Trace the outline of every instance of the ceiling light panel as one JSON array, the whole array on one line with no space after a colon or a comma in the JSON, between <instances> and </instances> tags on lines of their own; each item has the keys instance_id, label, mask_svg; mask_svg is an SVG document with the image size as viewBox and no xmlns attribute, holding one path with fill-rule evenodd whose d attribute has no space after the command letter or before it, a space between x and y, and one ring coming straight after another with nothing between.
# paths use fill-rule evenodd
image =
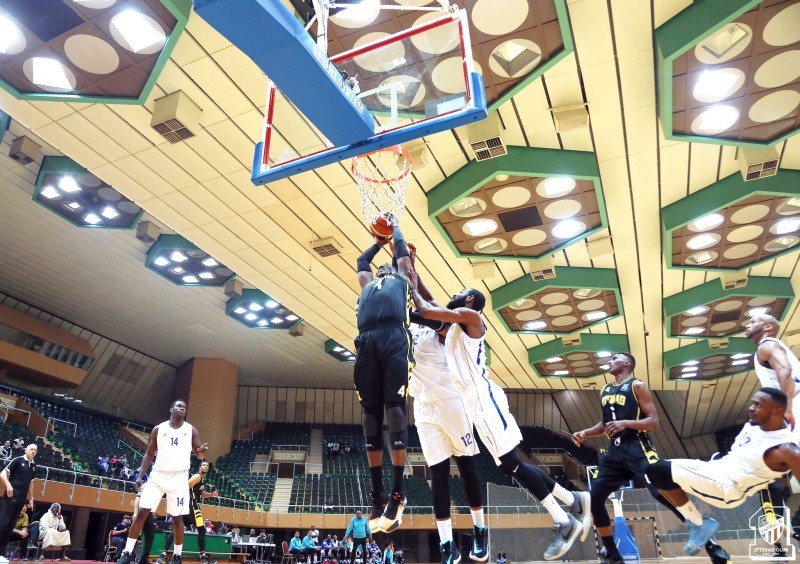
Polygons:
<instances>
[{"instance_id":1,"label":"ceiling light panel","mask_svg":"<svg viewBox=\"0 0 800 564\"><path fill-rule=\"evenodd\" d=\"M244 289L241 296L232 298L226 303L226 314L249 328L262 329L290 329L302 320L293 312L262 291L255 289Z\"/></svg>"},{"instance_id":2,"label":"ceiling light panel","mask_svg":"<svg viewBox=\"0 0 800 564\"><path fill-rule=\"evenodd\" d=\"M324 349L326 353L340 362L353 363L355 362L355 353L344 347L332 339L328 339L324 344Z\"/></svg>"},{"instance_id":3,"label":"ceiling light panel","mask_svg":"<svg viewBox=\"0 0 800 564\"><path fill-rule=\"evenodd\" d=\"M748 339L740 337L731 337L723 347L714 348L710 341L702 340L690 345L664 352L664 364L669 380L713 380L727 377L742 373L753 369L753 355L756 346Z\"/></svg>"},{"instance_id":4,"label":"ceiling light panel","mask_svg":"<svg viewBox=\"0 0 800 564\"><path fill-rule=\"evenodd\" d=\"M567 346L560 338L549 341L541 345L528 349L528 361L540 378L589 378L606 374L608 370L608 365L612 352L624 352L628 350L629 344L625 335L585 333L580 335L580 343L573 346Z\"/></svg>"},{"instance_id":5,"label":"ceiling light panel","mask_svg":"<svg viewBox=\"0 0 800 564\"><path fill-rule=\"evenodd\" d=\"M606 322L622 314L622 307L616 272L612 269L563 267L557 267L554 278L536 280L529 274L496 289L491 293L493 308L507 330L512 333L534 333L567 334Z\"/></svg>"},{"instance_id":6,"label":"ceiling light panel","mask_svg":"<svg viewBox=\"0 0 800 564\"><path fill-rule=\"evenodd\" d=\"M177 285L218 287L222 286L235 277L235 273L225 266L220 264L207 253L180 235L172 234L162 234L150 248L147 253L145 264L149 268ZM213 267L206 266L213 261L217 265Z\"/></svg>"},{"instance_id":7,"label":"ceiling light panel","mask_svg":"<svg viewBox=\"0 0 800 564\"><path fill-rule=\"evenodd\" d=\"M75 225L79 227L130 229L135 226L143 212L139 206L112 187L67 157L45 156L37 177L33 200Z\"/></svg>"},{"instance_id":8,"label":"ceiling light panel","mask_svg":"<svg viewBox=\"0 0 800 564\"><path fill-rule=\"evenodd\" d=\"M463 170L472 169L469 178L480 179L466 195L461 178L449 177L428 192L430 218L459 257L520 260L540 258L585 238L606 226L606 217L596 160L589 154L509 146L507 155L486 161L471 161ZM517 171L518 175L498 174L496 169ZM567 169L581 178L562 176Z\"/></svg>"}]
</instances>

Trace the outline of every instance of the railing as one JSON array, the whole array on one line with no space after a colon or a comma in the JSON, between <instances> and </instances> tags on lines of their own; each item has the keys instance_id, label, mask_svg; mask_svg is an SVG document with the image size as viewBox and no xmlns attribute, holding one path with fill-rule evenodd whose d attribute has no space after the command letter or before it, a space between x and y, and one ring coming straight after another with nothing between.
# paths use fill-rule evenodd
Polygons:
<instances>
[{"instance_id":1,"label":"railing","mask_svg":"<svg viewBox=\"0 0 800 564\"><path fill-rule=\"evenodd\" d=\"M26 427L30 426L31 411L3 404L0 404L0 411L3 411L5 415L4 414L3 420L6 421L8 420L8 415L9 411L17 411L28 414L27 415Z\"/></svg>"},{"instance_id":2,"label":"railing","mask_svg":"<svg viewBox=\"0 0 800 564\"><path fill-rule=\"evenodd\" d=\"M123 446L130 450L134 453L134 457L137 457L141 459L143 458L143 453L139 451L125 441L121 439L118 439L118 448Z\"/></svg>"},{"instance_id":3,"label":"railing","mask_svg":"<svg viewBox=\"0 0 800 564\"><path fill-rule=\"evenodd\" d=\"M55 432L56 427L55 424L51 423L53 421L57 421L61 423L65 423L73 426L73 436L75 437L77 433L78 427L77 423L52 417L47 417L47 432L49 432L51 426Z\"/></svg>"},{"instance_id":4,"label":"railing","mask_svg":"<svg viewBox=\"0 0 800 564\"><path fill-rule=\"evenodd\" d=\"M271 450L302 450L306 451L310 448L308 444L303 445L287 444L276 444L271 446Z\"/></svg>"},{"instance_id":5,"label":"railing","mask_svg":"<svg viewBox=\"0 0 800 564\"><path fill-rule=\"evenodd\" d=\"M136 423L131 422L126 420L123 420L124 426L127 428L135 429L143 431L149 434L151 431L151 427L149 427Z\"/></svg>"}]
</instances>

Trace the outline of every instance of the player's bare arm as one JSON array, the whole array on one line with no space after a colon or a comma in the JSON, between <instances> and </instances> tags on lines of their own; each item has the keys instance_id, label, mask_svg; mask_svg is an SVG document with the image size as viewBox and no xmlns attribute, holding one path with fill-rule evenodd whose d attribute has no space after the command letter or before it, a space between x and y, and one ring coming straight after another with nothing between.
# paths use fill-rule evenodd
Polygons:
<instances>
[{"instance_id":1,"label":"player's bare arm","mask_svg":"<svg viewBox=\"0 0 800 564\"><path fill-rule=\"evenodd\" d=\"M605 424L605 432L611 437L615 436L626 429L652 432L657 430L659 423L658 415L653 401L651 392L645 383L641 381L635 381L633 388L634 392L638 400L641 410L645 417L638 420L624 420L610 421Z\"/></svg>"},{"instance_id":2,"label":"player's bare arm","mask_svg":"<svg viewBox=\"0 0 800 564\"><path fill-rule=\"evenodd\" d=\"M196 427L192 426L192 446L193 450L197 455L200 460L205 460L205 454L208 449L207 443L202 443L199 437L199 433Z\"/></svg>"},{"instance_id":3,"label":"player's bare arm","mask_svg":"<svg viewBox=\"0 0 800 564\"><path fill-rule=\"evenodd\" d=\"M479 312L470 308L462 308L450 309L433 305L422 297L418 289L414 289L413 296L417 309L422 316L428 319L432 319L445 322L461 324L468 336L472 338L481 338L485 333L485 328L483 321Z\"/></svg>"},{"instance_id":4,"label":"player's bare arm","mask_svg":"<svg viewBox=\"0 0 800 564\"><path fill-rule=\"evenodd\" d=\"M774 370L778 379L781 391L787 396L787 403L785 416L794 431L796 423L793 416L793 401L796 385L792 373L792 369L785 351L776 341L765 341L758 346L757 354L759 362L763 365L768 366Z\"/></svg>"},{"instance_id":5,"label":"player's bare arm","mask_svg":"<svg viewBox=\"0 0 800 564\"><path fill-rule=\"evenodd\" d=\"M580 447L583 441L587 438L600 436L605 433L605 428L602 420L593 426L587 429L576 432L572 434L572 441L576 446Z\"/></svg>"},{"instance_id":6,"label":"player's bare arm","mask_svg":"<svg viewBox=\"0 0 800 564\"><path fill-rule=\"evenodd\" d=\"M151 432L151 433L147 449L143 457L141 467L135 483L137 491L141 490L142 484L143 476L147 471L156 455L157 447L158 425L156 425Z\"/></svg>"},{"instance_id":7,"label":"player's bare arm","mask_svg":"<svg viewBox=\"0 0 800 564\"><path fill-rule=\"evenodd\" d=\"M197 483L199 483L201 479L201 475L199 473L191 476L188 481L190 488L194 487Z\"/></svg>"}]
</instances>

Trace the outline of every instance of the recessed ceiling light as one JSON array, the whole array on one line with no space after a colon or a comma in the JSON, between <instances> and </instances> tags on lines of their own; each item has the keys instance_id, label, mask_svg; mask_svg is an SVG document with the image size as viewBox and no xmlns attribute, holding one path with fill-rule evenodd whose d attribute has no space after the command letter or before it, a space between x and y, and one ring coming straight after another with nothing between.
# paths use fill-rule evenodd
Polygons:
<instances>
[{"instance_id":1,"label":"recessed ceiling light","mask_svg":"<svg viewBox=\"0 0 800 564\"><path fill-rule=\"evenodd\" d=\"M69 193L73 193L82 190L73 177L69 176L63 176L59 181L59 188L63 191Z\"/></svg>"},{"instance_id":2,"label":"recessed ceiling light","mask_svg":"<svg viewBox=\"0 0 800 564\"><path fill-rule=\"evenodd\" d=\"M610 364L605 364L600 366L599 365L599 369L605 371L609 370L610 366Z\"/></svg>"},{"instance_id":3,"label":"recessed ceiling light","mask_svg":"<svg viewBox=\"0 0 800 564\"><path fill-rule=\"evenodd\" d=\"M700 249L714 245L720 239L720 235L704 233L691 238L686 244L689 249L694 250Z\"/></svg>"},{"instance_id":4,"label":"recessed ceiling light","mask_svg":"<svg viewBox=\"0 0 800 564\"><path fill-rule=\"evenodd\" d=\"M498 226L497 222L491 219L485 218L472 220L466 223L463 228L468 234L474 237L478 237L490 234L496 230Z\"/></svg>"},{"instance_id":5,"label":"recessed ceiling light","mask_svg":"<svg viewBox=\"0 0 800 564\"><path fill-rule=\"evenodd\" d=\"M70 202L64 205L68 208L73 211L78 211L82 209L82 206L77 202Z\"/></svg>"},{"instance_id":6,"label":"recessed ceiling light","mask_svg":"<svg viewBox=\"0 0 800 564\"><path fill-rule=\"evenodd\" d=\"M523 329L528 330L539 330L547 327L547 323L544 321L530 321L522 325Z\"/></svg>"},{"instance_id":7,"label":"recessed ceiling light","mask_svg":"<svg viewBox=\"0 0 800 564\"><path fill-rule=\"evenodd\" d=\"M280 317L275 317L271 319L270 322L274 324L280 324L284 322L284 319Z\"/></svg>"},{"instance_id":8,"label":"recessed ceiling light","mask_svg":"<svg viewBox=\"0 0 800 564\"><path fill-rule=\"evenodd\" d=\"M766 307L756 307L758 308L753 308L748 311L747 314L750 317L754 317L766 314L770 311L770 309Z\"/></svg>"},{"instance_id":9,"label":"recessed ceiling light","mask_svg":"<svg viewBox=\"0 0 800 564\"><path fill-rule=\"evenodd\" d=\"M545 362L549 363L553 363L561 361L563 359L560 357L553 357L546 359Z\"/></svg>"},{"instance_id":10,"label":"recessed ceiling light","mask_svg":"<svg viewBox=\"0 0 800 564\"><path fill-rule=\"evenodd\" d=\"M692 308L685 311L686 314L692 316L700 315L709 311L709 308L704 306L698 306L693 308Z\"/></svg>"},{"instance_id":11,"label":"recessed ceiling light","mask_svg":"<svg viewBox=\"0 0 800 564\"><path fill-rule=\"evenodd\" d=\"M240 306L235 309L234 312L235 313L240 315L245 313L247 310L244 308Z\"/></svg>"},{"instance_id":12,"label":"recessed ceiling light","mask_svg":"<svg viewBox=\"0 0 800 564\"><path fill-rule=\"evenodd\" d=\"M260 303L254 302L249 305L249 309L253 311L260 311L264 309L264 308Z\"/></svg>"},{"instance_id":13,"label":"recessed ceiling light","mask_svg":"<svg viewBox=\"0 0 800 564\"><path fill-rule=\"evenodd\" d=\"M568 375L570 371L566 370L558 370L553 373L555 376L559 376Z\"/></svg>"},{"instance_id":14,"label":"recessed ceiling light","mask_svg":"<svg viewBox=\"0 0 800 564\"><path fill-rule=\"evenodd\" d=\"M11 20L1 15L0 16L0 53L6 53L10 51L12 46L23 37L23 35L18 26Z\"/></svg>"},{"instance_id":15,"label":"recessed ceiling light","mask_svg":"<svg viewBox=\"0 0 800 564\"><path fill-rule=\"evenodd\" d=\"M344 19L348 20L354 24L358 22L368 23L374 19L380 10L380 0L360 0L362 1L335 14L336 19Z\"/></svg>"},{"instance_id":16,"label":"recessed ceiling light","mask_svg":"<svg viewBox=\"0 0 800 564\"><path fill-rule=\"evenodd\" d=\"M772 230L773 230L775 234L781 235L789 233L796 231L800 228L800 219L796 218L791 219L784 219L779 221L775 223Z\"/></svg>"},{"instance_id":17,"label":"recessed ceiling light","mask_svg":"<svg viewBox=\"0 0 800 564\"><path fill-rule=\"evenodd\" d=\"M749 353L738 353L740 354L735 354L730 357L733 359L751 358L753 355Z\"/></svg>"},{"instance_id":18,"label":"recessed ceiling light","mask_svg":"<svg viewBox=\"0 0 800 564\"><path fill-rule=\"evenodd\" d=\"M60 397L64 397L66 394L58 392L57 392L53 394L55 395L53 396Z\"/></svg>"},{"instance_id":19,"label":"recessed ceiling light","mask_svg":"<svg viewBox=\"0 0 800 564\"><path fill-rule=\"evenodd\" d=\"M576 181L572 178L565 177L563 178L548 178L542 181L540 185L545 196L550 197L557 197L571 192L576 187Z\"/></svg>"},{"instance_id":20,"label":"recessed ceiling light","mask_svg":"<svg viewBox=\"0 0 800 564\"><path fill-rule=\"evenodd\" d=\"M102 219L100 217L93 213L89 213L83 217L84 221L89 224L94 225L101 223Z\"/></svg>"},{"instance_id":21,"label":"recessed ceiling light","mask_svg":"<svg viewBox=\"0 0 800 564\"><path fill-rule=\"evenodd\" d=\"M600 290L587 288L582 288L574 291L573 294L577 299L587 299L595 296L600 294L601 292Z\"/></svg>"},{"instance_id":22,"label":"recessed ceiling light","mask_svg":"<svg viewBox=\"0 0 800 564\"><path fill-rule=\"evenodd\" d=\"M495 176L495 180L500 182L504 182L508 180L509 179L509 175L507 174L498 174Z\"/></svg>"},{"instance_id":23,"label":"recessed ceiling light","mask_svg":"<svg viewBox=\"0 0 800 564\"><path fill-rule=\"evenodd\" d=\"M158 266L165 266L170 263L169 259L166 259L168 258L162 256L158 256L154 261L154 264Z\"/></svg>"},{"instance_id":24,"label":"recessed ceiling light","mask_svg":"<svg viewBox=\"0 0 800 564\"><path fill-rule=\"evenodd\" d=\"M248 313L248 314L244 316L246 320L251 321L252 321L258 318L258 317L256 314L252 313Z\"/></svg>"},{"instance_id":25,"label":"recessed ceiling light","mask_svg":"<svg viewBox=\"0 0 800 564\"><path fill-rule=\"evenodd\" d=\"M681 375L681 378L693 378L697 376L697 373L687 373Z\"/></svg>"},{"instance_id":26,"label":"recessed ceiling light","mask_svg":"<svg viewBox=\"0 0 800 564\"><path fill-rule=\"evenodd\" d=\"M690 264L694 264L698 265L705 264L714 260L718 257L718 253L711 251L704 251L695 253L686 258L686 262Z\"/></svg>"},{"instance_id":27,"label":"recessed ceiling light","mask_svg":"<svg viewBox=\"0 0 800 564\"><path fill-rule=\"evenodd\" d=\"M736 360L733 360L731 363L732 366L736 366L748 364L750 361L750 359L740 359Z\"/></svg>"},{"instance_id":28,"label":"recessed ceiling light","mask_svg":"<svg viewBox=\"0 0 800 564\"><path fill-rule=\"evenodd\" d=\"M699 369L699 367L695 366L688 366L684 368L683 368L681 372L684 373L693 372L697 372Z\"/></svg>"},{"instance_id":29,"label":"recessed ceiling light","mask_svg":"<svg viewBox=\"0 0 800 564\"><path fill-rule=\"evenodd\" d=\"M214 259L210 257L202 261L202 265L209 267L214 267L218 265L219 263Z\"/></svg>"},{"instance_id":30,"label":"recessed ceiling light","mask_svg":"<svg viewBox=\"0 0 800 564\"><path fill-rule=\"evenodd\" d=\"M726 105L721 105L707 109L698 116L696 125L693 129L698 132L710 134L715 134L723 132L733 126L739 118L739 110L734 107Z\"/></svg>"},{"instance_id":31,"label":"recessed ceiling light","mask_svg":"<svg viewBox=\"0 0 800 564\"><path fill-rule=\"evenodd\" d=\"M683 366L693 366L699 364L699 361L697 360L693 360L689 361L682 363Z\"/></svg>"},{"instance_id":32,"label":"recessed ceiling light","mask_svg":"<svg viewBox=\"0 0 800 564\"><path fill-rule=\"evenodd\" d=\"M105 217L110 220L118 217L121 215L112 207L110 206L106 206L101 213L102 216Z\"/></svg>"},{"instance_id":33,"label":"recessed ceiling light","mask_svg":"<svg viewBox=\"0 0 800 564\"><path fill-rule=\"evenodd\" d=\"M181 262L186 261L188 257L179 251L175 251L171 253L170 258L173 261L177 262Z\"/></svg>"},{"instance_id":34,"label":"recessed ceiling light","mask_svg":"<svg viewBox=\"0 0 800 564\"><path fill-rule=\"evenodd\" d=\"M694 231L704 231L708 229L712 229L720 225L724 222L724 215L717 213L713 213L702 217L694 221L689 224L690 229Z\"/></svg>"},{"instance_id":35,"label":"recessed ceiling light","mask_svg":"<svg viewBox=\"0 0 800 564\"><path fill-rule=\"evenodd\" d=\"M333 348L333 352L341 352L345 350L344 348L340 346L337 346Z\"/></svg>"},{"instance_id":36,"label":"recessed ceiling light","mask_svg":"<svg viewBox=\"0 0 800 564\"><path fill-rule=\"evenodd\" d=\"M181 267L178 266L170 269L173 273L178 274L183 274L185 271L185 269Z\"/></svg>"},{"instance_id":37,"label":"recessed ceiling light","mask_svg":"<svg viewBox=\"0 0 800 564\"><path fill-rule=\"evenodd\" d=\"M684 335L694 335L704 333L705 329L701 327L690 327L683 332Z\"/></svg>"},{"instance_id":38,"label":"recessed ceiling light","mask_svg":"<svg viewBox=\"0 0 800 564\"><path fill-rule=\"evenodd\" d=\"M478 215L485 209L485 204L474 197L467 197L457 202L457 203L450 207L450 211L455 215L462 217L470 217Z\"/></svg>"},{"instance_id":39,"label":"recessed ceiling light","mask_svg":"<svg viewBox=\"0 0 800 564\"><path fill-rule=\"evenodd\" d=\"M68 91L74 89L65 71L65 67L58 61L54 59L43 57L34 57L32 60L32 77L31 82L36 85L45 88L50 88Z\"/></svg>"},{"instance_id":40,"label":"recessed ceiling light","mask_svg":"<svg viewBox=\"0 0 800 564\"><path fill-rule=\"evenodd\" d=\"M210 272L205 271L198 274L199 278L207 280L212 279L214 278L214 274Z\"/></svg>"},{"instance_id":41,"label":"recessed ceiling light","mask_svg":"<svg viewBox=\"0 0 800 564\"><path fill-rule=\"evenodd\" d=\"M279 305L276 301L272 300L269 300L265 302L265 306L268 308L273 309Z\"/></svg>"},{"instance_id":42,"label":"recessed ceiling light","mask_svg":"<svg viewBox=\"0 0 800 564\"><path fill-rule=\"evenodd\" d=\"M40 193L44 198L52 199L60 197L61 195L53 186L49 185L41 189Z\"/></svg>"},{"instance_id":43,"label":"recessed ceiling light","mask_svg":"<svg viewBox=\"0 0 800 564\"><path fill-rule=\"evenodd\" d=\"M299 318L297 315L291 314L285 317L289 321L295 321L299 319Z\"/></svg>"},{"instance_id":44,"label":"recessed ceiling light","mask_svg":"<svg viewBox=\"0 0 800 564\"><path fill-rule=\"evenodd\" d=\"M720 101L730 96L740 88L743 83L743 73L737 69L729 68L724 68L711 71L706 71L702 72L693 89L693 96L699 101L706 103L711 103Z\"/></svg>"},{"instance_id":45,"label":"recessed ceiling light","mask_svg":"<svg viewBox=\"0 0 800 564\"><path fill-rule=\"evenodd\" d=\"M186 283L197 283L199 282L198 278L193 275L187 275L182 278L183 282Z\"/></svg>"},{"instance_id":46,"label":"recessed ceiling light","mask_svg":"<svg viewBox=\"0 0 800 564\"><path fill-rule=\"evenodd\" d=\"M596 352L595 355L600 358L604 358L609 357L613 354L609 351L599 351L601 352Z\"/></svg>"},{"instance_id":47,"label":"recessed ceiling light","mask_svg":"<svg viewBox=\"0 0 800 564\"><path fill-rule=\"evenodd\" d=\"M112 18L110 23L123 38L133 52L138 53L145 51L164 43L165 39L165 34L161 28L155 25L152 19L133 9L128 9L119 13Z\"/></svg>"},{"instance_id":48,"label":"recessed ceiling light","mask_svg":"<svg viewBox=\"0 0 800 564\"><path fill-rule=\"evenodd\" d=\"M75 398L74 403L82 403L82 400L80 399L76 399Z\"/></svg>"},{"instance_id":49,"label":"recessed ceiling light","mask_svg":"<svg viewBox=\"0 0 800 564\"><path fill-rule=\"evenodd\" d=\"M262 327L266 326L270 323L265 319L260 319L256 324Z\"/></svg>"},{"instance_id":50,"label":"recessed ceiling light","mask_svg":"<svg viewBox=\"0 0 800 564\"><path fill-rule=\"evenodd\" d=\"M606 312L602 311L592 311L585 314L585 317L587 321L591 321L601 319L607 317L607 316Z\"/></svg>"},{"instance_id":51,"label":"recessed ceiling light","mask_svg":"<svg viewBox=\"0 0 800 564\"><path fill-rule=\"evenodd\" d=\"M585 224L577 220L567 219L568 220L563 220L556 224L552 229L552 235L560 239L567 239L575 236L583 232L586 228Z\"/></svg>"}]
</instances>

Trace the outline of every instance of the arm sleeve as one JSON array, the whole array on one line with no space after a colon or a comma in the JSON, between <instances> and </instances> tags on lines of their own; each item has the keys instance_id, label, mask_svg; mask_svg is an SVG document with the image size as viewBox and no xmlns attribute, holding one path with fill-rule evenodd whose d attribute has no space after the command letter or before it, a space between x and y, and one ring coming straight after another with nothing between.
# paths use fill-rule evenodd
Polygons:
<instances>
[{"instance_id":1,"label":"arm sleeve","mask_svg":"<svg viewBox=\"0 0 800 564\"><path fill-rule=\"evenodd\" d=\"M405 239L398 225L393 226L393 238L395 249L395 255L397 259L410 256Z\"/></svg>"},{"instance_id":2,"label":"arm sleeve","mask_svg":"<svg viewBox=\"0 0 800 564\"><path fill-rule=\"evenodd\" d=\"M444 328L445 322L438 320L427 319L422 316L419 312L413 311L410 314L410 322L412 323L430 328L438 332Z\"/></svg>"},{"instance_id":3,"label":"arm sleeve","mask_svg":"<svg viewBox=\"0 0 800 564\"><path fill-rule=\"evenodd\" d=\"M369 248L362 253L357 260L357 268L358 272L363 272L371 271L371 267L370 265L372 261L380 250L380 246L374 244Z\"/></svg>"}]
</instances>

